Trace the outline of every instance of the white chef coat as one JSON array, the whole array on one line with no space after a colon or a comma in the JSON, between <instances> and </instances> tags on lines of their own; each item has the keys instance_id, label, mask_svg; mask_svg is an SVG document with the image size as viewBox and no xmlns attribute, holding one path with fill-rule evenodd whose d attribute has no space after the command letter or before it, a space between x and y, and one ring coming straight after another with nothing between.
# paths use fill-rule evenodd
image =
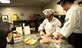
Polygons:
<instances>
[{"instance_id":1,"label":"white chef coat","mask_svg":"<svg viewBox=\"0 0 82 48\"><path fill-rule=\"evenodd\" d=\"M78 34L82 33L82 8L77 5L79 4L73 4L71 8L67 11L67 14L65 19L66 21L64 25L60 30L60 32L64 37L68 38L73 32Z\"/></svg>"},{"instance_id":2,"label":"white chef coat","mask_svg":"<svg viewBox=\"0 0 82 48\"><path fill-rule=\"evenodd\" d=\"M39 30L40 31L41 30L45 30L46 34L49 34L54 32L60 30L61 24L61 23L57 18L53 17L53 18L49 23L48 19L45 19L42 23L41 25L40 23Z\"/></svg>"}]
</instances>

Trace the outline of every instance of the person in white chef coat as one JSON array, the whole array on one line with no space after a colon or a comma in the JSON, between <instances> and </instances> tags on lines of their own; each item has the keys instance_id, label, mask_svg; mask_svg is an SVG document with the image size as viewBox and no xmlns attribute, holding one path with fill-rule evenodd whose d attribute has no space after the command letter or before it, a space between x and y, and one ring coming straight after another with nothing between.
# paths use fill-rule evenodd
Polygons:
<instances>
[{"instance_id":1,"label":"person in white chef coat","mask_svg":"<svg viewBox=\"0 0 82 48\"><path fill-rule=\"evenodd\" d=\"M52 33L56 31L60 30L61 24L61 23L58 19L54 17L54 13L55 13L53 9L45 9L43 12L46 18L45 19L40 25L39 28L40 35L44 37L41 38L48 37L52 36ZM45 30L45 31L44 32L44 30Z\"/></svg>"},{"instance_id":2,"label":"person in white chef coat","mask_svg":"<svg viewBox=\"0 0 82 48\"><path fill-rule=\"evenodd\" d=\"M57 4L61 5L66 12L67 10L66 19L65 17L66 23L65 21L64 25L57 34L56 40L57 39L58 40L60 38L68 38L69 43L75 47L73 48L82 48L82 9L77 3L73 3L76 1L74 0L60 0Z\"/></svg>"}]
</instances>

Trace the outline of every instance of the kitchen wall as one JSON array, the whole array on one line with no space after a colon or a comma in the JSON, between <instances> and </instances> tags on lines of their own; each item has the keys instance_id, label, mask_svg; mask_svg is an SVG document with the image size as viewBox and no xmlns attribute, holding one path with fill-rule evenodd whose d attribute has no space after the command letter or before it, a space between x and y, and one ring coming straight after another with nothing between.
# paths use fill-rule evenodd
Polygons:
<instances>
[{"instance_id":1,"label":"kitchen wall","mask_svg":"<svg viewBox=\"0 0 82 48\"><path fill-rule=\"evenodd\" d=\"M45 5L44 4L44 9L49 8L53 9L58 12L56 13L59 15L66 15L66 13L60 5L57 5L57 2L60 0L52 0L51 2ZM76 0L75 3L77 3L81 1L82 1L82 0Z\"/></svg>"},{"instance_id":2,"label":"kitchen wall","mask_svg":"<svg viewBox=\"0 0 82 48\"><path fill-rule=\"evenodd\" d=\"M0 14L4 15L8 15L9 21L10 22L14 21L13 20L13 14L17 14L21 20L28 20L30 15L33 14L39 14L43 17L44 16L42 12L44 9L49 8L53 9L58 12L56 13L59 15L65 15L66 13L61 6L56 4L59 0L52 0L52 1L45 5L41 7L0 7ZM21 16L21 13L24 13L24 16ZM77 1L78 3L78 0ZM79 1L80 1L81 0L79 0Z\"/></svg>"},{"instance_id":3,"label":"kitchen wall","mask_svg":"<svg viewBox=\"0 0 82 48\"><path fill-rule=\"evenodd\" d=\"M52 0L51 2L45 5L44 4L44 9L49 8L53 9L58 12L56 13L59 15L65 15L66 13L61 6L56 4L59 0Z\"/></svg>"},{"instance_id":4,"label":"kitchen wall","mask_svg":"<svg viewBox=\"0 0 82 48\"><path fill-rule=\"evenodd\" d=\"M13 20L13 14L17 14L21 20L29 20L29 16L32 14L41 14L39 15L44 16L42 12L44 9L49 8L53 9L58 12L56 13L59 15L64 15L65 13L65 12L61 6L56 4L58 0L52 0L52 1L45 5L41 7L0 7L0 13L3 15L8 15L9 21L10 22L14 21ZM21 13L24 13L24 16L21 16Z\"/></svg>"},{"instance_id":5,"label":"kitchen wall","mask_svg":"<svg viewBox=\"0 0 82 48\"><path fill-rule=\"evenodd\" d=\"M14 21L13 20L13 14L17 14L21 20L28 20L30 15L33 14L41 14L39 15L43 16L42 11L43 11L41 7L0 7L0 13L3 15L8 15L9 21L10 22ZM21 13L24 13L24 16L21 16Z\"/></svg>"}]
</instances>

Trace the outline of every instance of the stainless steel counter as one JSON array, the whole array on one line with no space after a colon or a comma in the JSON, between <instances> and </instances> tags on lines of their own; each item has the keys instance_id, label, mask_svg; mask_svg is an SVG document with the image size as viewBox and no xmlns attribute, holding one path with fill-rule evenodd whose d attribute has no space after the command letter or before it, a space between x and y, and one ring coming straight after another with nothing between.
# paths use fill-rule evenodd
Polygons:
<instances>
[{"instance_id":1,"label":"stainless steel counter","mask_svg":"<svg viewBox=\"0 0 82 48\"><path fill-rule=\"evenodd\" d=\"M48 44L44 44L40 43L38 39L41 37L37 34L36 35L32 34L33 35L27 35L23 36L23 39L30 37L36 40L38 40L36 44L34 45L27 45L23 42L25 41L18 42L20 43L16 43L13 45L9 45L8 43L7 48L74 48L66 42L64 43L59 43L51 42Z\"/></svg>"}]
</instances>

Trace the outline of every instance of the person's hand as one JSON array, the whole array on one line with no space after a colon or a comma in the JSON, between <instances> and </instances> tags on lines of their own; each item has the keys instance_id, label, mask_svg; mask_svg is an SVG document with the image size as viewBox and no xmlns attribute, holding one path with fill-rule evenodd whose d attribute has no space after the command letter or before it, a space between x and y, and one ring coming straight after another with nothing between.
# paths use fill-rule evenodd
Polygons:
<instances>
[{"instance_id":1,"label":"person's hand","mask_svg":"<svg viewBox=\"0 0 82 48\"><path fill-rule=\"evenodd\" d=\"M46 35L40 37L44 38L48 38L51 37L51 34L44 34Z\"/></svg>"},{"instance_id":2,"label":"person's hand","mask_svg":"<svg viewBox=\"0 0 82 48\"><path fill-rule=\"evenodd\" d=\"M64 42L68 39L64 37L61 33L57 32L54 36L56 36L54 38L55 42Z\"/></svg>"},{"instance_id":3,"label":"person's hand","mask_svg":"<svg viewBox=\"0 0 82 48\"><path fill-rule=\"evenodd\" d=\"M51 34L46 34L45 37L50 37L54 36L50 33Z\"/></svg>"},{"instance_id":4,"label":"person's hand","mask_svg":"<svg viewBox=\"0 0 82 48\"><path fill-rule=\"evenodd\" d=\"M40 35L43 36L45 36L45 33L42 31L40 31Z\"/></svg>"},{"instance_id":5,"label":"person's hand","mask_svg":"<svg viewBox=\"0 0 82 48\"><path fill-rule=\"evenodd\" d=\"M58 37L62 37L63 36L59 31L57 34Z\"/></svg>"},{"instance_id":6,"label":"person's hand","mask_svg":"<svg viewBox=\"0 0 82 48\"><path fill-rule=\"evenodd\" d=\"M62 37L64 36L60 33L58 32L54 34L54 38L57 40Z\"/></svg>"}]
</instances>

